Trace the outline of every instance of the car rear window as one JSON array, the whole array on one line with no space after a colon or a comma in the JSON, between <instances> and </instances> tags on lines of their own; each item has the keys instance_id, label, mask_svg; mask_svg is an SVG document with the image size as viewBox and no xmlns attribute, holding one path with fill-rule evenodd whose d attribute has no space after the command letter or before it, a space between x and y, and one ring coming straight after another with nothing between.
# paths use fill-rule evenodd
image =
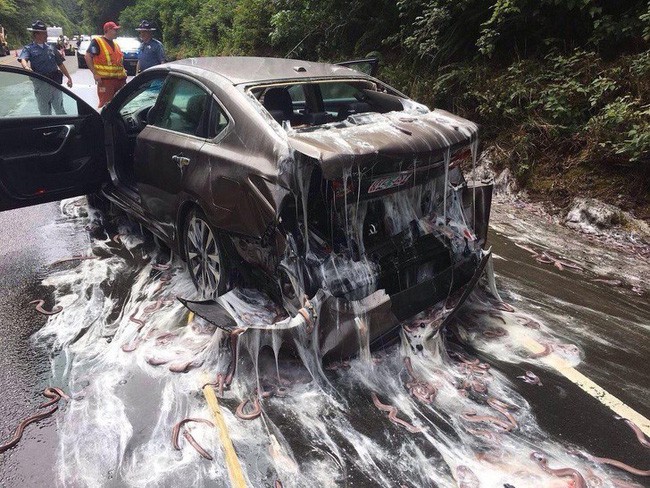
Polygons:
<instances>
[{"instance_id":1,"label":"car rear window","mask_svg":"<svg viewBox=\"0 0 650 488\"><path fill-rule=\"evenodd\" d=\"M303 83L294 83L252 88L251 92L273 118L282 125L287 124L298 130L346 120L349 116L364 113L385 113L390 111L403 109L400 96L387 86L380 86L373 80L334 80L330 81Z\"/></svg>"}]
</instances>

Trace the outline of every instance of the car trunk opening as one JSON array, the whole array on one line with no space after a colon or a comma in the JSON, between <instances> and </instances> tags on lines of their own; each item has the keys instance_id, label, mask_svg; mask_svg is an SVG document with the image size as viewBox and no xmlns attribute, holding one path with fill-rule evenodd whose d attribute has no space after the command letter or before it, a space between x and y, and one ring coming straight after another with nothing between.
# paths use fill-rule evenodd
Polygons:
<instances>
[{"instance_id":1,"label":"car trunk opening","mask_svg":"<svg viewBox=\"0 0 650 488\"><path fill-rule=\"evenodd\" d=\"M340 347L341 334L348 334L354 343L359 339L352 324L361 315L369 322L383 323L370 329L370 341L381 339L398 322L420 312L451 295L469 282L482 261L489 213L491 186L468 184L460 167L475 164L478 146L475 126L461 119L434 112L427 116L418 117L408 116L408 122L394 123L395 118L407 118L403 113L384 117L380 124L369 122L361 130L351 131L350 127L289 134L290 143L296 151L296 200L282 212L282 225L290 237L289 250L281 266L289 278L283 286L290 289L293 297L312 296L320 289L332 295L330 306L321 316L321 345L328 343L337 354L346 349Z\"/></svg>"}]
</instances>

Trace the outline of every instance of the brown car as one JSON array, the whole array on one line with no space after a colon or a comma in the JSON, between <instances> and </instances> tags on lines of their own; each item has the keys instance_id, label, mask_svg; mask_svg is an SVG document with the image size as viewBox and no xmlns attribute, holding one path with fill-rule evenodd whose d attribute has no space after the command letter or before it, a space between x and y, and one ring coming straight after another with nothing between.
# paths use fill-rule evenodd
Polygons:
<instances>
[{"instance_id":1,"label":"brown car","mask_svg":"<svg viewBox=\"0 0 650 488\"><path fill-rule=\"evenodd\" d=\"M492 190L490 184L468 183L460 169L477 158L477 125L441 110L430 110L366 73L340 65L271 58L224 57L187 59L150 68L133 79L99 114L61 86L68 116L40 115L20 91L29 77L40 84L50 82L36 74L0 66L0 98L23 101L0 109L0 210L95 192L135 217L186 260L192 279L208 300L234 287L256 287L270 296L290 314L295 316L308 300L319 297L316 339L322 355L347 356L359 350L359 323L367 324L369 345L376 348L396 340L400 322L443 302L448 313L456 305L477 280L490 254L484 250ZM188 302L189 306L210 320L209 303ZM356 66L373 67L373 60L361 60Z\"/></svg>"}]
</instances>

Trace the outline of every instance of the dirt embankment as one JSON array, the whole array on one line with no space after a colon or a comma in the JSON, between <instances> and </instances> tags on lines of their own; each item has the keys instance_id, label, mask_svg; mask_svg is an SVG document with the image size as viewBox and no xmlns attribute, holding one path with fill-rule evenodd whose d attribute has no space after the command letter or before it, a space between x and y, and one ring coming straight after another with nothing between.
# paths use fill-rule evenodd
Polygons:
<instances>
[{"instance_id":1,"label":"dirt embankment","mask_svg":"<svg viewBox=\"0 0 650 488\"><path fill-rule=\"evenodd\" d=\"M525 209L548 220L584 235L589 238L645 258L650 258L650 225L648 218L650 205L647 200L635 201L626 187L613 185L622 183L618 181L600 180L601 175L588 174L581 180L573 175L564 178L560 174L553 180L551 176L544 175L537 179L528 180L530 186L522 187L509 168L494 162L498 148L489 146L482 154L476 173L476 178L483 181L492 180L494 184L495 200L502 202L507 202L514 208ZM541 188L540 182L552 181L548 188ZM467 175L471 173L471 168L464 168Z\"/></svg>"},{"instance_id":2,"label":"dirt embankment","mask_svg":"<svg viewBox=\"0 0 650 488\"><path fill-rule=\"evenodd\" d=\"M630 166L613 165L608 161L595 161L590 164L582 163L573 164L569 163L559 164L550 157L541 158L522 186L531 200L542 203L552 214L567 213L576 198L594 199L616 207L635 218L650 224L650 164L645 168Z\"/></svg>"}]
</instances>

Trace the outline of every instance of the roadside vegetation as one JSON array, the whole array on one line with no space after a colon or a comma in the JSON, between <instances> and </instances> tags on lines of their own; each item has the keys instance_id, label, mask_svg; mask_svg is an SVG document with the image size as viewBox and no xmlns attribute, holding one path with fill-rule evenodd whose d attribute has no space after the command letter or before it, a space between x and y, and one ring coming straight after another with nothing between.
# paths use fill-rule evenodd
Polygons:
<instances>
[{"instance_id":1,"label":"roadside vegetation","mask_svg":"<svg viewBox=\"0 0 650 488\"><path fill-rule=\"evenodd\" d=\"M128 31L145 18L153 20L160 26L159 34L171 57L222 55L260 55L334 61L377 55L383 60L380 77L421 102L457 113L481 124L484 143L497 169L509 168L521 187L531 195L564 207L577 195L592 196L635 212L636 216L650 221L650 2L644 0L331 0L80 0L83 22L97 27L120 11L119 20ZM0 0L0 23L3 5L26 0Z\"/></svg>"},{"instance_id":2,"label":"roadside vegetation","mask_svg":"<svg viewBox=\"0 0 650 488\"><path fill-rule=\"evenodd\" d=\"M77 33L83 21L83 11L77 0L0 0L0 23L6 30L8 44L12 51L29 42L31 38L27 28L36 20L43 20L50 26L62 27L64 33L70 37Z\"/></svg>"}]
</instances>

